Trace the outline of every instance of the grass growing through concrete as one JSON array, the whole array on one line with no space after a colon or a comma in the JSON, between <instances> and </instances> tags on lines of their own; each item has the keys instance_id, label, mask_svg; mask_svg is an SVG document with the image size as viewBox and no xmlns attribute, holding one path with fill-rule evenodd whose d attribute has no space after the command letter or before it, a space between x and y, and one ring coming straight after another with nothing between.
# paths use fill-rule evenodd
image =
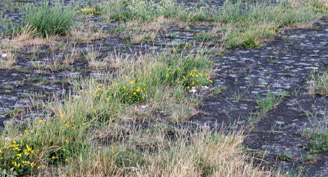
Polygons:
<instances>
[{"instance_id":1,"label":"grass growing through concrete","mask_svg":"<svg viewBox=\"0 0 328 177\"><path fill-rule=\"evenodd\" d=\"M225 31L222 38L228 47L233 48L243 48L247 49L259 46L259 41L272 39L280 33L279 29L292 26L300 26L305 25L315 18L321 15L314 6L314 1L306 1L303 5L286 1L281 1L274 5L267 3L256 3L253 5L246 4L241 1L237 1L236 3L231 3L230 1L226 1L221 11L219 11L218 22L218 26L226 30ZM324 9L326 14L328 12L326 7L320 7Z\"/></svg>"},{"instance_id":2,"label":"grass growing through concrete","mask_svg":"<svg viewBox=\"0 0 328 177\"><path fill-rule=\"evenodd\" d=\"M131 43L149 42L153 41L159 31L163 30L170 24L180 22L186 26L192 24L196 25L200 23L211 24L215 26L212 31L207 34L195 35L195 41L220 37L219 44L232 49L239 48L247 49L259 46L261 41L266 40L270 40L279 34L282 28L308 25L312 20L324 15L328 15L328 9L325 5L325 2L320 0L307 0L303 3L289 2L282 1L274 4L270 3L256 3L250 4L239 1L233 3L229 1L225 2L222 8L215 9L208 5L196 7L186 7L175 0L166 0L158 2L153 1L141 0L128 1L122 0L116 0L114 1L105 1L90 7L86 7L79 10L79 5L70 5L63 7L64 5L58 2L51 6L46 3L39 6L27 6L21 12L23 15L23 23L19 26L8 23L5 17L2 23L6 29L8 29L16 34L26 33L26 30L32 31L44 37L54 35L66 35L72 33L72 37L82 42L106 36L100 32L95 33L85 32L86 29L73 29L74 21L85 15L95 15L106 18L108 22L115 21L119 21L123 23L115 31L121 31L132 36ZM150 29L152 33L145 37Z\"/></svg>"},{"instance_id":3,"label":"grass growing through concrete","mask_svg":"<svg viewBox=\"0 0 328 177\"><path fill-rule=\"evenodd\" d=\"M163 0L158 2L154 1L140 0L134 0L129 2L122 0L118 0L116 1L103 4L103 13L107 15L111 19L122 21L134 21L136 20L140 22L152 21L160 17L169 18L173 18L179 20L190 22L201 21L213 21L213 9L206 7L195 7L185 8L182 4L178 4L176 0Z\"/></svg>"},{"instance_id":4,"label":"grass growing through concrete","mask_svg":"<svg viewBox=\"0 0 328 177\"><path fill-rule=\"evenodd\" d=\"M47 108L56 115L52 118L39 117L22 126L12 122L7 124L2 133L0 141L1 146L0 157L2 174L17 175L29 175L34 174L51 175L55 173L59 175L90 176L202 176L270 176L271 172L262 171L248 162L249 158L242 154L241 144L243 137L237 134L224 135L220 133L214 133L207 129L195 129L179 128L169 122L179 122L189 117L199 100L186 94L192 87L198 89L202 86L210 83L211 62L204 56L200 54L190 54L184 57L179 54L156 53L139 56L138 61L122 63L121 68L115 75L110 83L97 83L92 80L76 83L75 97L71 96L62 104L51 105ZM151 120L147 125L141 123L146 119ZM168 115L165 119L161 118L164 112Z\"/></svg>"},{"instance_id":5,"label":"grass growing through concrete","mask_svg":"<svg viewBox=\"0 0 328 177\"><path fill-rule=\"evenodd\" d=\"M313 154L324 153L328 152L328 133L327 120L327 116L325 115L323 115L323 119L321 120L319 120L316 116L309 112L305 114L310 117L314 120L312 123L314 125L313 128L305 130L305 135L310 137L311 139L305 147L305 148L309 150L309 154Z\"/></svg>"},{"instance_id":6,"label":"grass growing through concrete","mask_svg":"<svg viewBox=\"0 0 328 177\"><path fill-rule=\"evenodd\" d=\"M76 9L72 7L65 7L64 9L60 3L55 3L52 7L47 3L42 4L34 6L27 6L23 11L23 22L19 28L21 28L29 25L31 30L36 30L37 34L43 37L57 35L65 35L70 33L74 24L74 17L76 14Z\"/></svg>"},{"instance_id":7,"label":"grass growing through concrete","mask_svg":"<svg viewBox=\"0 0 328 177\"><path fill-rule=\"evenodd\" d=\"M324 72L319 76L312 75L312 82L311 80L309 90L310 94L322 95L323 96L328 96L328 73L326 72Z\"/></svg>"},{"instance_id":8,"label":"grass growing through concrete","mask_svg":"<svg viewBox=\"0 0 328 177\"><path fill-rule=\"evenodd\" d=\"M271 111L278 105L281 100L281 99L276 96L270 91L269 90L265 98L262 98L259 96L258 95L256 101L260 109L254 113L251 114L249 118L249 123L251 125L245 128L253 128L252 126L262 118L267 115L267 113Z\"/></svg>"},{"instance_id":9,"label":"grass growing through concrete","mask_svg":"<svg viewBox=\"0 0 328 177\"><path fill-rule=\"evenodd\" d=\"M310 150L309 154L324 153L328 151L328 132L326 127L324 130L309 132L307 132L307 136L308 135L312 138L312 142L311 140L307 145L306 148Z\"/></svg>"},{"instance_id":10,"label":"grass growing through concrete","mask_svg":"<svg viewBox=\"0 0 328 177\"><path fill-rule=\"evenodd\" d=\"M123 60L113 55L105 60L117 68L115 72L110 74L101 82L90 79L72 82L75 88L62 104L51 104L47 106L49 117L37 117L20 125L13 121L8 123L1 133L0 142L0 168L2 175L81 176L270 176L280 176L253 166L251 159L243 154L241 144L244 138L238 133L226 134L211 131L205 128L190 128L180 128L186 125L178 124L188 119L197 112L197 107L202 101L193 92L211 84L212 63L208 56L192 51L187 54L173 50L160 53L152 53L129 56ZM279 28L307 23L326 11L319 1L306 1L305 5L285 3L270 6L265 4L245 5L239 1L235 4L225 3L224 8L217 10L207 7L186 8L173 0L166 0L159 2L142 0L126 1L118 0L103 3L98 8L92 7L78 10L64 8L59 4L50 7L46 4L40 8L27 7L22 28L15 36L16 40L7 40L1 43L1 50L17 49L27 44L34 43L45 44L42 40L36 42L37 36L46 37L50 35L66 35L70 33L77 13L81 15L103 15L109 20L123 21L128 26L139 25L140 28L150 30L155 28L159 30L163 28L144 24L152 21L169 23L179 21L192 24L199 22L215 23L217 31L211 31L211 35L200 36L198 40L215 36L222 36L221 41L231 48L250 48L259 46L259 40L272 39L278 32ZM270 92L267 97L256 101L262 110L256 113L256 118L262 117L280 101ZM91 67L100 68L101 64L96 62L97 54L91 51L86 57ZM152 37L143 31L141 36L132 38L136 44L142 41L152 41L156 36ZM215 88L213 94L219 94L223 88ZM35 82L44 81L34 77ZM120 26L120 32L127 29ZM88 36L84 39L80 41L88 41Z\"/></svg>"}]
</instances>

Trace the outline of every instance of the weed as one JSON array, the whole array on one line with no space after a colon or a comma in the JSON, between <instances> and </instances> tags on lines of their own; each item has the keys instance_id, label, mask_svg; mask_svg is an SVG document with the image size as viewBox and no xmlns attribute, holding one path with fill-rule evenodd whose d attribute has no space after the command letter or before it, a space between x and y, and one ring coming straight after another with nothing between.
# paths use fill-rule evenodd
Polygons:
<instances>
[{"instance_id":1,"label":"weed","mask_svg":"<svg viewBox=\"0 0 328 177\"><path fill-rule=\"evenodd\" d=\"M313 73L312 76L312 80L309 85L310 85L309 90L310 93L312 94L316 94L326 96L328 95L328 72L323 72L321 76L317 76L317 78Z\"/></svg>"},{"instance_id":2,"label":"weed","mask_svg":"<svg viewBox=\"0 0 328 177\"><path fill-rule=\"evenodd\" d=\"M217 13L219 13L217 21L221 23L217 24L226 28L223 32L223 40L228 47L233 48L244 48L248 49L254 47L259 46L258 40L267 39L271 39L279 33L278 28L294 25L301 24L305 24L318 15L311 10L311 6L301 6L293 7L294 5L288 2L280 2L276 5L272 5L265 3L255 3L255 5L245 5L242 1L238 1L235 3L231 3L230 1L226 1L223 6L222 10Z\"/></svg>"},{"instance_id":3,"label":"weed","mask_svg":"<svg viewBox=\"0 0 328 177\"><path fill-rule=\"evenodd\" d=\"M3 115L13 117L24 112L24 110L20 108L16 108L12 110L6 110L2 112Z\"/></svg>"},{"instance_id":4,"label":"weed","mask_svg":"<svg viewBox=\"0 0 328 177\"><path fill-rule=\"evenodd\" d=\"M134 0L129 2L123 1L118 1L109 3L104 5L104 11L107 12L110 19L120 20L127 21L131 21L135 20L143 22L153 20L161 16L165 18L175 18L180 19L186 21L207 21L211 19L212 15L210 12L212 10L205 9L201 7L184 8L182 4L178 4L176 0L164 0L157 3L152 1L142 0Z\"/></svg>"},{"instance_id":5,"label":"weed","mask_svg":"<svg viewBox=\"0 0 328 177\"><path fill-rule=\"evenodd\" d=\"M48 83L48 80L42 77L33 77L35 78L30 78L29 80L30 82L34 82L43 84Z\"/></svg>"},{"instance_id":6,"label":"weed","mask_svg":"<svg viewBox=\"0 0 328 177\"><path fill-rule=\"evenodd\" d=\"M69 34L73 27L74 17L76 14L74 7L62 7L62 4L57 2L53 6L48 3L42 3L41 5L33 6L28 6L23 9L21 13L23 14L23 22L18 28L18 33L22 32L23 27L28 26L30 27L29 30L34 30L39 35L43 37L54 35L64 35Z\"/></svg>"},{"instance_id":7,"label":"weed","mask_svg":"<svg viewBox=\"0 0 328 177\"><path fill-rule=\"evenodd\" d=\"M290 161L292 158L291 154L287 154L283 152L277 156L277 160L278 159L282 161Z\"/></svg>"},{"instance_id":8,"label":"weed","mask_svg":"<svg viewBox=\"0 0 328 177\"><path fill-rule=\"evenodd\" d=\"M292 96L288 93L281 93L277 96L281 99L283 99L291 97Z\"/></svg>"},{"instance_id":9,"label":"weed","mask_svg":"<svg viewBox=\"0 0 328 177\"><path fill-rule=\"evenodd\" d=\"M262 117L266 114L273 109L280 100L276 98L274 94L273 93L269 91L267 95L264 99L262 99L258 96L257 100L257 104L259 105L261 109L258 113L260 117Z\"/></svg>"},{"instance_id":10,"label":"weed","mask_svg":"<svg viewBox=\"0 0 328 177\"><path fill-rule=\"evenodd\" d=\"M283 73L282 76L287 77L294 77L296 75L292 73Z\"/></svg>"},{"instance_id":11,"label":"weed","mask_svg":"<svg viewBox=\"0 0 328 177\"><path fill-rule=\"evenodd\" d=\"M227 88L220 86L215 86L212 91L212 94L213 96L218 95L222 93L222 91L223 91Z\"/></svg>"},{"instance_id":12,"label":"weed","mask_svg":"<svg viewBox=\"0 0 328 177\"><path fill-rule=\"evenodd\" d=\"M309 154L306 155L301 157L301 159L303 162L304 163L309 163L307 164L315 163L317 158L317 155Z\"/></svg>"}]
</instances>

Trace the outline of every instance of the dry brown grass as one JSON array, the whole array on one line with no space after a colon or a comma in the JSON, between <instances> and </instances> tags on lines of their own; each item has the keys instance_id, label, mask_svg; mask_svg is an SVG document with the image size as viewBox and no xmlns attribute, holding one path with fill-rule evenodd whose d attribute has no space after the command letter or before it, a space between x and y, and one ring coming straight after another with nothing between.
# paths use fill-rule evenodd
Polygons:
<instances>
[{"instance_id":1,"label":"dry brown grass","mask_svg":"<svg viewBox=\"0 0 328 177\"><path fill-rule=\"evenodd\" d=\"M130 32L129 36L131 36L131 42L134 44L138 44L142 43L146 41L148 42L151 41L153 42L156 38L158 31L152 31L148 32L138 33L134 31L130 31L129 34Z\"/></svg>"},{"instance_id":2,"label":"dry brown grass","mask_svg":"<svg viewBox=\"0 0 328 177\"><path fill-rule=\"evenodd\" d=\"M311 79L308 83L309 83L309 94L315 95L314 94L325 96L328 96L328 73L326 72L325 72L318 76L317 76L313 73L312 72Z\"/></svg>"},{"instance_id":3,"label":"dry brown grass","mask_svg":"<svg viewBox=\"0 0 328 177\"><path fill-rule=\"evenodd\" d=\"M155 134L149 135L140 134L140 132L132 132L129 136L131 140L127 140L126 144L115 147L105 147L93 153L85 154L87 156L82 156L70 164L69 167L59 172L61 176L125 176L147 177L158 176L165 176L169 177L174 176L188 176L197 177L202 176L229 177L264 176L270 176L274 175L279 176L279 174L264 170L253 165L250 157L244 154L241 144L244 138L241 134L237 133L230 135L225 135L221 134L215 135L211 134L209 130L205 129L197 133L186 137L186 131L179 137L173 141L165 139L165 133L160 131ZM146 161L146 164L136 164L136 166L118 166L115 162L118 157L114 154L124 153L126 146L132 146L137 145L142 146L153 143L156 145L156 153L144 152L140 158ZM137 144L131 144L132 142Z\"/></svg>"},{"instance_id":4,"label":"dry brown grass","mask_svg":"<svg viewBox=\"0 0 328 177\"><path fill-rule=\"evenodd\" d=\"M206 176L224 176L228 177L233 176L270 176L270 172L266 172L262 171L258 168L254 168L254 166L246 162L247 158L242 152L241 145L243 137L239 135L233 136L235 135L229 136L219 135L217 142L212 142L208 133L203 132L192 137L191 144L187 145L185 139L178 140L178 143L174 143L171 151L175 151L173 158L169 164L162 165L163 161L167 160L164 154L156 157L149 155L147 157L150 162L149 166L146 168L142 168L137 171L137 176L194 176L196 177L205 175Z\"/></svg>"},{"instance_id":5,"label":"dry brown grass","mask_svg":"<svg viewBox=\"0 0 328 177\"><path fill-rule=\"evenodd\" d=\"M88 123L95 126L88 133L83 135L86 142L94 142L94 147L85 150L81 149L74 158L70 158L67 166L61 166L44 173L43 177L56 173L60 176L178 176L256 176L271 176L274 172L266 171L253 165L251 157L244 154L241 144L244 138L239 132L228 135L221 133L214 133L205 127L194 132L184 129L167 127L165 122L179 122L187 119L196 112L195 108L200 102L196 98L194 102L184 98L176 99L176 95L185 93L179 88L159 88L155 95L145 103L132 105L121 105L116 102L109 106L106 102L105 95L100 95L96 98L96 94L84 94L91 93L98 87L93 79L81 82L75 97L69 97L66 103L48 106L57 115L64 115L60 122L74 122L95 110L102 111L115 108L120 115L118 119L111 117L104 123L98 123L96 117ZM115 75L108 75L108 79L115 83L114 77L120 77L122 73L128 75L143 72L143 78L153 74L151 68L159 64L152 53L131 56L134 60L127 60L121 56L112 56L108 58L121 70ZM145 129L141 129L131 125L137 121L141 122L146 121L160 123ZM168 132L174 132L174 137L168 136ZM147 103L147 108L140 107ZM163 118L164 114L168 119Z\"/></svg>"},{"instance_id":6,"label":"dry brown grass","mask_svg":"<svg viewBox=\"0 0 328 177\"><path fill-rule=\"evenodd\" d=\"M107 36L107 35L103 33L101 29L100 29L97 31L92 31L92 25L88 25L90 26L85 26L78 29L74 29L71 31L71 35L66 37L67 38L73 40L75 44L82 43L87 43L92 41L93 40L100 39Z\"/></svg>"},{"instance_id":7,"label":"dry brown grass","mask_svg":"<svg viewBox=\"0 0 328 177\"><path fill-rule=\"evenodd\" d=\"M140 21L131 21L127 22L127 29L130 30L147 31L160 31L164 30L168 28L170 24L177 23L185 23L182 21L180 21L173 18L166 18L162 16L159 17L150 22L140 24Z\"/></svg>"},{"instance_id":8,"label":"dry brown grass","mask_svg":"<svg viewBox=\"0 0 328 177\"><path fill-rule=\"evenodd\" d=\"M52 44L55 42L56 36L49 36L45 38L35 37L35 31L32 30L31 31L29 26L27 26L23 28L21 33L16 35L11 38L3 39L0 44L0 48L5 49L19 49L28 46L37 46L47 44Z\"/></svg>"},{"instance_id":9,"label":"dry brown grass","mask_svg":"<svg viewBox=\"0 0 328 177\"><path fill-rule=\"evenodd\" d=\"M16 62L16 54L13 52L7 49L8 50L3 50L2 53L0 49L0 69L10 69ZM4 57L2 57L2 55L7 55Z\"/></svg>"}]
</instances>

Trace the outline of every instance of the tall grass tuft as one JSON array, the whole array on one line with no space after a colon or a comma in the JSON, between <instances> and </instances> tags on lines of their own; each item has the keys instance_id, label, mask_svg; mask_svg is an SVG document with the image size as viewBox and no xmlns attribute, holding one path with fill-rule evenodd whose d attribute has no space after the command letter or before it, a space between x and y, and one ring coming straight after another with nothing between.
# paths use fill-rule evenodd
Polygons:
<instances>
[{"instance_id":1,"label":"tall grass tuft","mask_svg":"<svg viewBox=\"0 0 328 177\"><path fill-rule=\"evenodd\" d=\"M66 35L70 32L73 27L74 21L74 17L76 13L75 9L71 7L65 7L60 3L56 3L53 5L49 5L49 3L42 3L41 5L35 6L26 6L22 11L23 17L23 22L19 28L27 26L31 26L31 30L36 30L37 34L43 37L55 35L62 35L60 36Z\"/></svg>"}]
</instances>

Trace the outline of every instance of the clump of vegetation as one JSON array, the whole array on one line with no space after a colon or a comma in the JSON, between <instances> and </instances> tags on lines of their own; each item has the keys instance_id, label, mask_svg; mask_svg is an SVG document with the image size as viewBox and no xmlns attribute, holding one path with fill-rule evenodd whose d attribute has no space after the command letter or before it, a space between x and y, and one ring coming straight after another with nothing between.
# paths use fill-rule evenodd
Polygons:
<instances>
[{"instance_id":1,"label":"clump of vegetation","mask_svg":"<svg viewBox=\"0 0 328 177\"><path fill-rule=\"evenodd\" d=\"M218 13L218 20L217 18L218 25L223 27L224 31L223 40L227 47L234 48L243 48L247 49L259 46L257 40L263 40L272 39L279 34L279 28L283 28L289 26L295 26L309 23L313 19L321 15L321 14L313 10L313 6L308 2L304 5L298 4L294 4L290 2L282 1L275 5L268 3L257 3L254 5L250 5L246 4L241 1L234 2L226 1L222 9Z\"/></svg>"},{"instance_id":2,"label":"clump of vegetation","mask_svg":"<svg viewBox=\"0 0 328 177\"><path fill-rule=\"evenodd\" d=\"M312 75L312 81L310 83L309 91L311 94L315 94L319 95L328 96L328 74L326 71L319 76Z\"/></svg>"},{"instance_id":3,"label":"clump of vegetation","mask_svg":"<svg viewBox=\"0 0 328 177\"><path fill-rule=\"evenodd\" d=\"M78 9L78 13L86 15L101 15L102 9L100 6L96 5L95 7L91 8L83 8L79 10Z\"/></svg>"},{"instance_id":4,"label":"clump of vegetation","mask_svg":"<svg viewBox=\"0 0 328 177\"><path fill-rule=\"evenodd\" d=\"M64 165L68 167L57 171L61 175L71 175L104 176L113 175L124 176L128 175L143 176L160 176L164 175L177 176L183 176L188 175L197 176L201 175L208 176L223 176L233 174L237 176L248 174L258 176L270 176L270 172L265 172L253 167L251 163L247 163L248 157L242 154L243 153L241 144L243 140L242 136L238 134L227 135L212 133L208 130L200 130L192 134L189 131L171 127L167 125L151 125L147 128L142 130L138 130L132 127L124 130L122 124L118 127L112 123L100 126L91 120L83 120L84 118L71 113L66 115L60 115L54 119L33 121L26 130L27 131L15 139L20 142L12 141L2 148L1 154L3 165L1 166L2 174L13 175L33 175L41 172L52 173L57 169L46 168L49 164L56 168ZM93 135L90 139L90 133L97 127L102 133ZM2 135L14 134L7 128ZM175 138L167 137L173 131ZM115 139L121 139L117 141L110 140L108 136ZM107 142L106 146L101 145ZM102 134L106 130L106 135ZM124 135L129 133L129 137Z\"/></svg>"},{"instance_id":5,"label":"clump of vegetation","mask_svg":"<svg viewBox=\"0 0 328 177\"><path fill-rule=\"evenodd\" d=\"M236 133L229 134L218 132L213 132L206 127L187 129L178 123L191 118L200 102L199 98L190 93L212 83L210 76L212 72L213 62L202 52L178 53L176 49L162 53L139 54L123 61L105 60L118 68L101 82L90 79L72 82L74 89L72 94L59 104L51 104L47 107L49 117L37 117L23 125L17 125L14 121L7 123L0 137L0 171L1 175L28 175L57 174L61 176L220 176L278 176L268 171L264 171L253 165L251 158L245 155L242 150L243 135ZM226 2L222 9L216 11L210 7L187 8L173 0L165 0L158 2L146 0L118 0L105 3L101 7L84 8L79 11L71 7L63 7L59 4L51 5L47 3L35 7L29 6L22 11L24 21L17 31L24 33L23 29L31 33L44 37L51 35L67 35L73 27L74 16L78 13L85 15L106 15L110 20L137 21L139 25L155 19L173 19L187 22L206 21L222 25L222 32L214 31L194 38L199 41L210 40L218 34L230 48L242 48L247 49L260 46L258 40L271 38L279 32L278 28L305 23L317 16L324 8L320 6L302 6L283 2L277 5L258 4L246 5L239 1L235 4ZM256 102L260 108L251 124L271 111L280 100L270 91L266 98L258 98ZM308 146L316 152L327 152L327 138L327 134L315 134L315 141ZM97 59L102 57L95 53L90 56L90 61L102 65ZM183 43L178 46L190 49L195 46L189 43ZM281 153L280 160L291 160L290 156ZM219 94L224 88L218 87L213 90L213 94ZM147 33L141 40L154 40ZM43 82L42 78L33 78L29 81ZM15 110L4 115L15 115L19 113ZM171 35L172 39L180 37ZM5 59L9 58L9 52Z\"/></svg>"},{"instance_id":6,"label":"clump of vegetation","mask_svg":"<svg viewBox=\"0 0 328 177\"><path fill-rule=\"evenodd\" d=\"M126 70L119 74L122 76L116 77L112 85L106 86L100 83L90 94L94 94L99 97L105 95L105 99L118 100L123 103L127 103L131 104L144 101L157 94L159 88L172 87L180 87L189 90L193 87L205 86L211 83L210 76L210 71L213 63L205 56L201 55L190 55L181 59L181 55L175 54L162 53L150 56L155 59L144 61L141 65L129 64L126 65ZM126 72L130 70L135 70L132 72Z\"/></svg>"},{"instance_id":7,"label":"clump of vegetation","mask_svg":"<svg viewBox=\"0 0 328 177\"><path fill-rule=\"evenodd\" d=\"M1 170L6 169L8 170L8 174L14 174L15 171L17 175L18 174L30 174L34 167L39 168L40 170L41 166L36 167L35 155L36 153L29 141L31 141L32 140L28 138L26 139L22 139L18 142L14 140L12 141L8 140L7 142L1 141L1 145L2 149L0 151L0 158ZM26 133L33 133L33 131L29 132Z\"/></svg>"},{"instance_id":8,"label":"clump of vegetation","mask_svg":"<svg viewBox=\"0 0 328 177\"><path fill-rule=\"evenodd\" d=\"M259 46L259 42L257 41L255 41L257 40L253 37L249 38L245 38L247 39L242 43L242 48L247 49L253 48Z\"/></svg>"},{"instance_id":9,"label":"clump of vegetation","mask_svg":"<svg viewBox=\"0 0 328 177\"><path fill-rule=\"evenodd\" d=\"M196 56L189 56L182 60L177 56L169 57L167 56L160 59L165 65L158 66L161 68L155 67L153 72L157 71L159 78L158 82L165 84L172 85L180 84L185 87L188 88L199 86L206 85L212 82L210 79L209 72L213 62L204 56L200 55Z\"/></svg>"},{"instance_id":10,"label":"clump of vegetation","mask_svg":"<svg viewBox=\"0 0 328 177\"><path fill-rule=\"evenodd\" d=\"M198 7L194 7L186 8L182 5L178 4L176 0L163 0L159 2L150 1L146 0L134 0L129 2L122 0L117 1L108 3L104 5L104 11L111 19L118 20L129 21L136 20L144 22L153 20L161 16L165 18L173 18L188 21L190 22L195 21L213 21L213 14L211 13L211 9L207 8Z\"/></svg>"},{"instance_id":11,"label":"clump of vegetation","mask_svg":"<svg viewBox=\"0 0 328 177\"><path fill-rule=\"evenodd\" d=\"M126 97L127 93L134 93L122 90L125 85L127 90L139 88L147 97L142 102L149 105L154 104L167 105L192 104L187 96L183 91L194 81L194 87L208 82L209 68L211 68L211 63L203 55L190 55L185 58L178 54L169 59L167 54L156 54L142 57L142 64L124 63L122 69L117 73L117 77L110 86L91 81L77 84L76 90L77 98L69 97L64 104L50 107L57 116L50 119L36 119L28 123L23 129L18 125L8 123L2 134L1 139L3 143L9 137L23 143L18 144L19 151L9 149L3 152L1 157L9 157L4 159L2 169L4 173L20 175L42 173L46 172L52 174L55 169L47 168L49 166L57 167L68 166L59 170L59 175L116 176L134 175L139 176L159 176L163 175L178 176L202 175L207 176L223 176L233 174L237 176L246 174L258 176L268 176L270 172L259 171L246 161L250 158L242 154L242 145L243 137L238 134L226 135L219 133L213 133L208 130L200 130L192 133L188 130L170 126L164 122L160 124L149 124L145 129L134 124L129 120L136 115L132 110L136 109L141 100L137 100L136 97ZM28 158L24 156L24 167L21 161L16 161L19 153L28 153ZM184 74L194 74L193 80L181 81ZM197 77L193 70L203 73L208 73ZM172 73L175 77L166 77L165 73ZM198 82L199 77L204 77L204 82ZM29 143L26 147L25 139ZM154 111L153 105L150 111Z\"/></svg>"},{"instance_id":12,"label":"clump of vegetation","mask_svg":"<svg viewBox=\"0 0 328 177\"><path fill-rule=\"evenodd\" d=\"M32 31L35 30L36 34L44 37L54 35L65 35L69 34L74 24L74 17L76 14L75 8L71 7L63 7L61 3L56 3L53 5L49 5L49 3L44 3L34 6L27 6L21 10L23 21L17 28L19 29L12 29L17 33L21 33L25 26L29 26L28 29Z\"/></svg>"},{"instance_id":13,"label":"clump of vegetation","mask_svg":"<svg viewBox=\"0 0 328 177\"><path fill-rule=\"evenodd\" d=\"M328 151L328 132L326 129L325 131L321 131L307 132L307 133L311 138L312 136L312 141L311 141L307 144L306 148L310 150L310 154L323 153L324 153Z\"/></svg>"}]
</instances>

